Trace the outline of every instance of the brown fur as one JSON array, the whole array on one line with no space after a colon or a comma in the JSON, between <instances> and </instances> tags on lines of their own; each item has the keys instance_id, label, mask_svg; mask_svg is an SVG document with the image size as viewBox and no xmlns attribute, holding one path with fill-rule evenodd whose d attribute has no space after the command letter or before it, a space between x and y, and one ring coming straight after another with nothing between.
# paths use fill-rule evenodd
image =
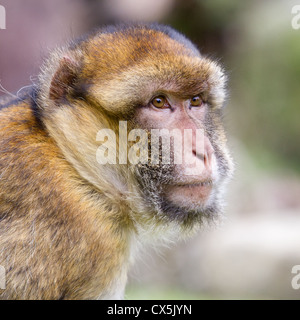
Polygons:
<instances>
[{"instance_id":1,"label":"brown fur","mask_svg":"<svg viewBox=\"0 0 300 320\"><path fill-rule=\"evenodd\" d=\"M168 91L180 96L190 96L206 91L214 109L220 109L224 100L224 76L221 69L213 62L202 57L190 43L186 45L183 40L177 41L159 30L143 27L130 27L117 32L105 31L97 33L78 43L55 51L43 68L33 98L28 95L0 108L0 263L6 270L6 290L0 290L0 297L4 299L69 299L122 298L134 238L153 230L152 234L169 234L161 220L155 220L127 167L119 166L118 171L108 166L99 166L96 161L96 150L99 145L96 141L97 131L102 128L116 128L119 120L131 118L137 107L148 101L156 90ZM219 128L218 143L224 145L225 139L221 123L215 120L215 126ZM184 227L171 222L167 225L172 235L174 227L184 232ZM230 165L230 158L225 145L221 150Z\"/></svg>"},{"instance_id":2,"label":"brown fur","mask_svg":"<svg viewBox=\"0 0 300 320\"><path fill-rule=\"evenodd\" d=\"M23 101L11 107L1 110L0 137L1 170L0 189L0 237L1 241L0 264L6 268L7 289L2 292L2 298L19 299L86 299L105 296L110 289L112 278L117 274L122 274L121 265L125 264L128 257L127 234L119 229L117 221L123 224L119 208L115 208L93 190L95 189L81 178L65 159L53 140L38 124L27 101ZM100 215L103 210L107 215Z\"/></svg>"}]
</instances>

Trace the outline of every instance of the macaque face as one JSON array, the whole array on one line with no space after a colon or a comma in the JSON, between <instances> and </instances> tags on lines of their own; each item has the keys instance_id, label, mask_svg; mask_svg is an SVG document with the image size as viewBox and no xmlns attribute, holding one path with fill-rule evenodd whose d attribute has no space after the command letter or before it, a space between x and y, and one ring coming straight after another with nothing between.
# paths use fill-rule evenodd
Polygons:
<instances>
[{"instance_id":1,"label":"macaque face","mask_svg":"<svg viewBox=\"0 0 300 320\"><path fill-rule=\"evenodd\" d=\"M136 120L140 127L148 130L152 136L153 129L158 129L160 133L159 147L160 151L160 160L158 165L149 164L137 167L143 189L146 194L154 203L159 212L174 220L185 220L191 215L199 218L203 215L215 214L219 209L217 198L220 179L218 156L209 136L206 127L209 117L210 107L203 95L199 94L188 99L178 97L169 93L158 93L152 98L149 103L137 109ZM167 149L170 159L169 163L163 163L162 156ZM165 136L167 143L162 143ZM150 139L150 144L155 140Z\"/></svg>"}]
</instances>

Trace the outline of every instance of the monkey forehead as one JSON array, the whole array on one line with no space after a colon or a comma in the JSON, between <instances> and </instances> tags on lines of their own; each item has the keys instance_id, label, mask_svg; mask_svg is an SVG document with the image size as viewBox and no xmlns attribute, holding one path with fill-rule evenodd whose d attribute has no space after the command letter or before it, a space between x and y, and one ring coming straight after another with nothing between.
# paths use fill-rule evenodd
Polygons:
<instances>
[{"instance_id":1,"label":"monkey forehead","mask_svg":"<svg viewBox=\"0 0 300 320\"><path fill-rule=\"evenodd\" d=\"M105 108L117 112L133 107L148 104L155 94L171 94L183 99L188 99L200 94L205 93L215 107L222 106L225 96L225 84L226 78L221 68L214 62L207 59L202 59L198 58L193 61L184 57L177 57L171 60L162 58L154 63L152 59L144 60L142 65L139 63L128 67L110 77L103 78L101 77L94 78L88 89L88 94L92 94L94 99Z\"/></svg>"},{"instance_id":2,"label":"monkey forehead","mask_svg":"<svg viewBox=\"0 0 300 320\"><path fill-rule=\"evenodd\" d=\"M109 33L100 33L86 43L82 48L84 50L82 72L82 79L86 79L88 91L104 107L118 111L129 106L141 105L147 103L156 92L171 92L179 97L188 98L203 92L210 92L218 87L223 88L225 78L221 68L214 62L201 56L199 52L190 42L180 39L180 41L159 30L139 28L131 28L124 31Z\"/></svg>"}]
</instances>

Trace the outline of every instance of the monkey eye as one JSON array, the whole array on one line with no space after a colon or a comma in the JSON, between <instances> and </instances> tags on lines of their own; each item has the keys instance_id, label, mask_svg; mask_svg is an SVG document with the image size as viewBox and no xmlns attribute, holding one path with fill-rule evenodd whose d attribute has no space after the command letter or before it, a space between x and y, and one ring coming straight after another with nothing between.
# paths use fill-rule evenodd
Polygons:
<instances>
[{"instance_id":1,"label":"monkey eye","mask_svg":"<svg viewBox=\"0 0 300 320\"><path fill-rule=\"evenodd\" d=\"M164 96L157 96L159 97L155 97L151 102L156 108L168 108L169 106L167 100Z\"/></svg>"},{"instance_id":2,"label":"monkey eye","mask_svg":"<svg viewBox=\"0 0 300 320\"><path fill-rule=\"evenodd\" d=\"M194 96L196 97L193 97L190 101L191 106L201 106L203 103L202 99L198 96Z\"/></svg>"}]
</instances>

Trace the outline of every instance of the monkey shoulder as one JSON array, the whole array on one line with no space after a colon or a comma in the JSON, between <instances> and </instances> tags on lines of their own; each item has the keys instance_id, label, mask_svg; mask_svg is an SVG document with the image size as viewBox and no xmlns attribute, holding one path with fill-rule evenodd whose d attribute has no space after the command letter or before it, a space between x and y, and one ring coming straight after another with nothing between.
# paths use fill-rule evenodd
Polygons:
<instances>
[{"instance_id":1,"label":"monkey shoulder","mask_svg":"<svg viewBox=\"0 0 300 320\"><path fill-rule=\"evenodd\" d=\"M6 103L0 110L0 246L2 250L0 256L0 265L4 265L7 272L7 287L2 298L21 298L13 292L22 293L24 298L63 299L73 298L78 299L99 297L107 291L119 269L119 265L123 258L122 254L125 250L122 246L123 240L116 237L111 240L109 234L113 227L113 223L109 218L101 220L100 208L104 206L96 192L91 192L92 188L79 176L75 170L66 160L57 145L40 123L35 114L30 97ZM27 283L31 290L20 287L15 290L8 289L23 285L16 282L19 276L26 278L27 270L34 276ZM69 284L75 281L86 284L81 290L69 291ZM100 270L105 270L109 276L103 279ZM68 262L71 266L66 272L63 266ZM110 259L111 252L116 247L121 249L114 250L114 259ZM51 272L51 279L46 275ZM110 264L106 264L108 260L112 260ZM14 262L18 258L18 265ZM98 266L95 270L94 265Z\"/></svg>"},{"instance_id":2,"label":"monkey shoulder","mask_svg":"<svg viewBox=\"0 0 300 320\"><path fill-rule=\"evenodd\" d=\"M62 199L68 200L68 194L73 200L80 197L74 197L74 193L83 192L83 190L88 189L84 184L75 170L66 160L63 154L55 142L51 137L37 116L31 96L25 96L2 104L0 111L0 208L1 212L1 199L11 196L15 203L22 202L22 207L33 208L33 205L44 207L47 203L58 211L59 205L52 202L56 199L58 203ZM76 185L83 185L82 190L76 189ZM35 194L35 199L28 200L28 198L32 198Z\"/></svg>"}]
</instances>

